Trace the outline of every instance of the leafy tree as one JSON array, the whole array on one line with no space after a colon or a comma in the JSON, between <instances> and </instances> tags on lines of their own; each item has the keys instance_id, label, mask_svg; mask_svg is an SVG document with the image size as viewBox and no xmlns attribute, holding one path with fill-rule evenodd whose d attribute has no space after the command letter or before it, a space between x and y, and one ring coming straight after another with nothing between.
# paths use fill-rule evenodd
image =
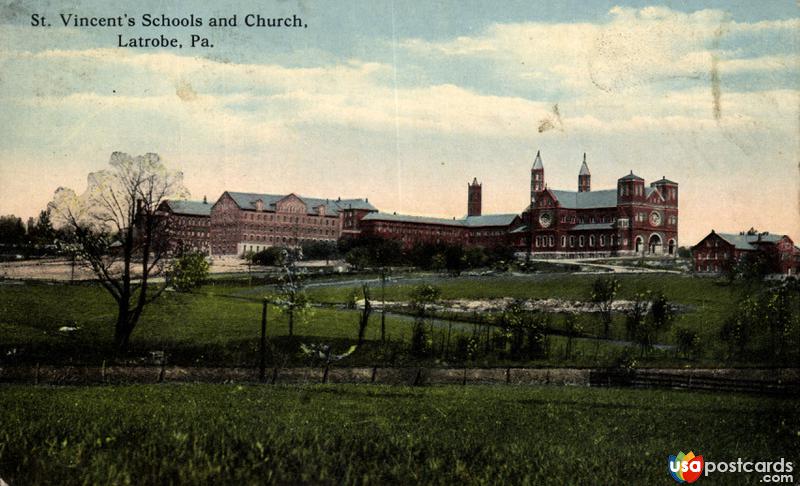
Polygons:
<instances>
[{"instance_id":1,"label":"leafy tree","mask_svg":"<svg viewBox=\"0 0 800 486\"><path fill-rule=\"evenodd\" d=\"M521 300L514 300L506 306L498 318L497 323L503 338L510 343L510 353L512 357L518 357L522 354L526 333L526 329L530 323L526 319L523 306Z\"/></svg>"},{"instance_id":2,"label":"leafy tree","mask_svg":"<svg viewBox=\"0 0 800 486\"><path fill-rule=\"evenodd\" d=\"M255 253L247 254L244 256L255 265L266 266L283 266L283 260L288 253L286 248L274 246L259 251Z\"/></svg>"},{"instance_id":3,"label":"leafy tree","mask_svg":"<svg viewBox=\"0 0 800 486\"><path fill-rule=\"evenodd\" d=\"M33 225L29 225L28 237L32 243L40 245L52 245L56 237L56 233L53 227L50 217L50 211L46 209L41 211Z\"/></svg>"},{"instance_id":4,"label":"leafy tree","mask_svg":"<svg viewBox=\"0 0 800 486\"><path fill-rule=\"evenodd\" d=\"M650 304L650 318L652 322L652 330L657 333L668 329L672 322L675 316L675 312L674 307L670 304L665 295L661 292L652 293Z\"/></svg>"},{"instance_id":5,"label":"leafy tree","mask_svg":"<svg viewBox=\"0 0 800 486\"><path fill-rule=\"evenodd\" d=\"M527 339L527 354L530 359L536 359L548 356L548 345L546 337L547 330L550 326L550 317L548 314L540 313L532 318L526 327Z\"/></svg>"},{"instance_id":6,"label":"leafy tree","mask_svg":"<svg viewBox=\"0 0 800 486\"><path fill-rule=\"evenodd\" d=\"M610 327L613 318L612 309L614 300L620 288L620 283L614 276L600 276L594 281L592 289L590 299L597 307L603 329L603 336L608 338L610 333Z\"/></svg>"},{"instance_id":7,"label":"leafy tree","mask_svg":"<svg viewBox=\"0 0 800 486\"><path fill-rule=\"evenodd\" d=\"M165 283L152 290L150 276L162 271L170 250L166 235L167 219L157 214L157 208L165 199L187 197L187 192L183 186L181 173L168 170L157 154L150 153L135 157L115 151L110 157L110 168L89 175L87 190L80 196L70 189L59 188L49 206L54 226L64 229L61 238L78 252L80 261L93 271L101 284L113 297L117 305L117 316L114 328L114 342L118 350L126 350L131 335L139 320L146 304L152 302L165 289Z\"/></svg>"},{"instance_id":8,"label":"leafy tree","mask_svg":"<svg viewBox=\"0 0 800 486\"><path fill-rule=\"evenodd\" d=\"M675 335L677 346L677 351L685 357L690 357L694 355L699 348L700 340L699 336L696 330L687 328L679 328L675 330Z\"/></svg>"},{"instance_id":9,"label":"leafy tree","mask_svg":"<svg viewBox=\"0 0 800 486\"><path fill-rule=\"evenodd\" d=\"M426 357L430 355L432 351L433 342L432 338L424 321L419 318L415 320L412 332L410 351L411 355L417 357Z\"/></svg>"},{"instance_id":10,"label":"leafy tree","mask_svg":"<svg viewBox=\"0 0 800 486\"><path fill-rule=\"evenodd\" d=\"M739 281L744 283L747 288L746 291L750 292L753 287L760 285L769 274L773 273L774 269L774 261L767 253L760 251L748 252L726 271L729 282Z\"/></svg>"},{"instance_id":11,"label":"leafy tree","mask_svg":"<svg viewBox=\"0 0 800 486\"><path fill-rule=\"evenodd\" d=\"M3 216L0 216L0 244L9 245L20 245L25 243L26 239L26 231L22 219L13 215L7 215Z\"/></svg>"},{"instance_id":12,"label":"leafy tree","mask_svg":"<svg viewBox=\"0 0 800 486\"><path fill-rule=\"evenodd\" d=\"M428 315L428 308L440 298L441 294L440 289L428 284L420 284L413 289L411 293L411 299L412 307L415 311L415 322L412 330L411 351L411 355L422 357L427 356L431 353L433 341L431 336L425 324L425 320Z\"/></svg>"},{"instance_id":13,"label":"leafy tree","mask_svg":"<svg viewBox=\"0 0 800 486\"><path fill-rule=\"evenodd\" d=\"M302 253L299 249L287 248L283 248L279 261L282 268L283 272L279 280L278 287L280 298L279 304L281 309L287 313L288 321L288 333L291 338L293 335L295 319L296 317L303 321L309 317L311 311L310 306L310 300L304 290L303 275L298 268L297 263L302 257Z\"/></svg>"},{"instance_id":14,"label":"leafy tree","mask_svg":"<svg viewBox=\"0 0 800 486\"><path fill-rule=\"evenodd\" d=\"M166 274L168 283L176 290L182 292L187 292L203 284L208 278L210 265L206 259L205 254L199 251L194 250L182 251L172 262Z\"/></svg>"},{"instance_id":15,"label":"leafy tree","mask_svg":"<svg viewBox=\"0 0 800 486\"><path fill-rule=\"evenodd\" d=\"M649 344L649 335L646 322L649 296L648 293L637 293L634 297L631 307L626 312L626 333L628 339L636 341L641 346L641 354L644 354L645 349Z\"/></svg>"},{"instance_id":16,"label":"leafy tree","mask_svg":"<svg viewBox=\"0 0 800 486\"><path fill-rule=\"evenodd\" d=\"M724 323L720 330L720 338L729 346L729 356L744 357L748 346L761 323L759 304L756 298L752 297L746 297L739 302L736 310Z\"/></svg>"},{"instance_id":17,"label":"leafy tree","mask_svg":"<svg viewBox=\"0 0 800 486\"><path fill-rule=\"evenodd\" d=\"M311 241L302 244L301 246L303 253L304 259L311 260L323 260L328 261L339 257L338 247L336 243L332 241Z\"/></svg>"}]
</instances>

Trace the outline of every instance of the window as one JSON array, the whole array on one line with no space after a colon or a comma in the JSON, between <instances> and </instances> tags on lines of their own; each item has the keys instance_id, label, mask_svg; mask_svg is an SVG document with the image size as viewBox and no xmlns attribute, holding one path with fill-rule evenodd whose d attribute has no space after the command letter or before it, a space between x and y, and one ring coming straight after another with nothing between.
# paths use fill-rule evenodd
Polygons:
<instances>
[{"instance_id":1,"label":"window","mask_svg":"<svg viewBox=\"0 0 800 486\"><path fill-rule=\"evenodd\" d=\"M549 246L551 247L555 246L555 239L553 235L550 235L549 238Z\"/></svg>"},{"instance_id":2,"label":"window","mask_svg":"<svg viewBox=\"0 0 800 486\"><path fill-rule=\"evenodd\" d=\"M565 235L562 235L561 238L561 244L560 242L561 247L566 247L566 242L567 240Z\"/></svg>"},{"instance_id":3,"label":"window","mask_svg":"<svg viewBox=\"0 0 800 486\"><path fill-rule=\"evenodd\" d=\"M584 246L585 242L585 237L582 235L580 235L579 238L579 246L582 247Z\"/></svg>"},{"instance_id":4,"label":"window","mask_svg":"<svg viewBox=\"0 0 800 486\"><path fill-rule=\"evenodd\" d=\"M574 247L575 245L575 236L570 236L569 239L569 245L570 247Z\"/></svg>"},{"instance_id":5,"label":"window","mask_svg":"<svg viewBox=\"0 0 800 486\"><path fill-rule=\"evenodd\" d=\"M600 246L603 247L605 246L605 235L601 235L599 239Z\"/></svg>"},{"instance_id":6,"label":"window","mask_svg":"<svg viewBox=\"0 0 800 486\"><path fill-rule=\"evenodd\" d=\"M595 235L590 235L589 238L589 245L590 247L594 247L596 242Z\"/></svg>"}]
</instances>

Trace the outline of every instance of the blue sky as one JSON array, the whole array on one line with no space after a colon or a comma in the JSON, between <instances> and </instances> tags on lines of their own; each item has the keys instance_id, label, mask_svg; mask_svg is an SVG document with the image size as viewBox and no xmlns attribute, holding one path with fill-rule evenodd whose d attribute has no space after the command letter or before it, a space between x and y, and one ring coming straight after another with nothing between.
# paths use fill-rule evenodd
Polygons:
<instances>
[{"instance_id":1,"label":"blue sky","mask_svg":"<svg viewBox=\"0 0 800 486\"><path fill-rule=\"evenodd\" d=\"M796 2L517 2L230 2L191 7L157 2L23 2L0 3L0 213L35 215L62 185L82 190L87 172L104 168L112 151L158 152L173 166L183 169L192 196L214 198L225 190L288 192L326 197L367 197L382 210L455 217L466 210L466 182L476 177L483 182L485 211L518 212L526 205L530 165L537 150L542 150L548 186L574 190L583 152L587 152L595 188L613 187L616 179L631 170L649 180L666 176L681 183L681 244L691 244L710 229L735 231L753 226L800 237L799 119L800 93L800 13ZM247 28L124 29L112 28L82 29L58 27L58 13L105 16L155 14L208 17L253 13L269 16L298 14L309 28L282 30ZM214 49L125 49L115 47L117 34L133 37L163 33L187 43L191 32L211 38ZM55 26L41 29L29 26L31 13L45 14Z\"/></svg>"}]
</instances>

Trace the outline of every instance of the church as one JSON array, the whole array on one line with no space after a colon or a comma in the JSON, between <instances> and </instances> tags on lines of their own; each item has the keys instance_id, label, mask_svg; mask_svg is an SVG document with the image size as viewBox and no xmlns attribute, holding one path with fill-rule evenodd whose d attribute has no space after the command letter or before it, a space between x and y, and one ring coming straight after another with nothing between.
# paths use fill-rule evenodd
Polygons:
<instances>
[{"instance_id":1,"label":"church","mask_svg":"<svg viewBox=\"0 0 800 486\"><path fill-rule=\"evenodd\" d=\"M587 257L649 255L676 255L678 244L678 184L664 177L647 185L643 179L632 172L618 179L616 189L592 190L591 176L585 153L578 174L576 191L552 189L546 184L545 169L541 155L537 152L531 171L530 204L521 215L524 226L511 230L513 245L537 255L549 257Z\"/></svg>"}]
</instances>

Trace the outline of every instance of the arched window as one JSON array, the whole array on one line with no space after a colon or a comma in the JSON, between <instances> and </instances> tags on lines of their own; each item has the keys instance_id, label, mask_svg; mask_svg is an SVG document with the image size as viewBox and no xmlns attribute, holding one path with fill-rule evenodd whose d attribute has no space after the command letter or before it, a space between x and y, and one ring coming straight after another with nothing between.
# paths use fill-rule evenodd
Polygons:
<instances>
[{"instance_id":1,"label":"arched window","mask_svg":"<svg viewBox=\"0 0 800 486\"><path fill-rule=\"evenodd\" d=\"M567 240L565 235L562 235L561 238L561 247L566 247L566 242Z\"/></svg>"},{"instance_id":2,"label":"arched window","mask_svg":"<svg viewBox=\"0 0 800 486\"><path fill-rule=\"evenodd\" d=\"M594 247L596 242L595 235L590 235L589 238L589 245L590 247Z\"/></svg>"},{"instance_id":3,"label":"arched window","mask_svg":"<svg viewBox=\"0 0 800 486\"><path fill-rule=\"evenodd\" d=\"M580 235L579 238L579 247L583 247L585 243L585 237L582 235Z\"/></svg>"}]
</instances>

